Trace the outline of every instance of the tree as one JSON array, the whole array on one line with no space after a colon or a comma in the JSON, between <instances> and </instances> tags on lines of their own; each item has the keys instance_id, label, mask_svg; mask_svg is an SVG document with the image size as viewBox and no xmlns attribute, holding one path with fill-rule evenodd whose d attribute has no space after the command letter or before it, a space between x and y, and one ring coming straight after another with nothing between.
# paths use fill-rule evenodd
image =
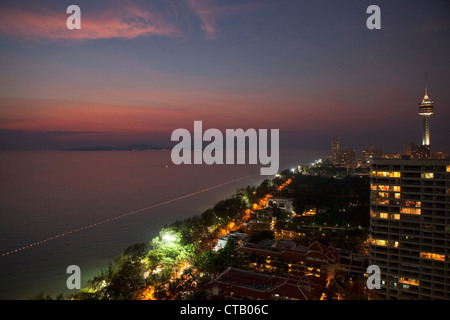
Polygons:
<instances>
[{"instance_id":1,"label":"tree","mask_svg":"<svg viewBox=\"0 0 450 320\"><path fill-rule=\"evenodd\" d=\"M146 281L143 276L146 267L142 261L146 254L146 244L136 244L129 247L120 255L114 260L114 264L109 263L108 268L103 270L92 279L87 282L91 290L83 290L78 294L74 295L75 299L123 300L131 300L138 299L141 291L145 288Z\"/></svg>"}]
</instances>

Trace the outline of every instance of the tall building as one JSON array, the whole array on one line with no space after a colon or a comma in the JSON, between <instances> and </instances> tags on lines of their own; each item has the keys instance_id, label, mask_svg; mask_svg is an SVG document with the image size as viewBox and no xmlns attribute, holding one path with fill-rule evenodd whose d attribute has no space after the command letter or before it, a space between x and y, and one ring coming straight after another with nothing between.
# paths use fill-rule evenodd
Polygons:
<instances>
[{"instance_id":1,"label":"tall building","mask_svg":"<svg viewBox=\"0 0 450 320\"><path fill-rule=\"evenodd\" d=\"M355 168L356 166L356 150L354 149L350 149L346 147L346 148L339 150L338 154L337 163L339 166L349 168Z\"/></svg>"},{"instance_id":2,"label":"tall building","mask_svg":"<svg viewBox=\"0 0 450 320\"><path fill-rule=\"evenodd\" d=\"M375 292L385 299L450 299L450 160L430 159L430 132L429 119L433 112L433 103L427 95L427 84L425 84L425 95L419 109L419 113L423 118L423 136L422 145L406 145L405 152L411 159L376 159L371 162L371 198L369 239L370 244L369 255L371 264L379 266L381 271L381 288Z\"/></svg>"},{"instance_id":3,"label":"tall building","mask_svg":"<svg viewBox=\"0 0 450 320\"><path fill-rule=\"evenodd\" d=\"M331 160L333 165L335 165L338 163L339 149L339 137L334 137L331 141Z\"/></svg>"},{"instance_id":4,"label":"tall building","mask_svg":"<svg viewBox=\"0 0 450 320\"><path fill-rule=\"evenodd\" d=\"M381 158L383 153L382 150L378 149L375 149L372 147L369 149L362 150L362 161L364 162L368 162L372 159Z\"/></svg>"},{"instance_id":5,"label":"tall building","mask_svg":"<svg viewBox=\"0 0 450 320\"><path fill-rule=\"evenodd\" d=\"M381 289L374 290L381 298L390 299L450 299L450 160L414 159L407 160L393 159L378 159L371 162L371 201L369 234L370 244L370 264L379 266L381 271Z\"/></svg>"},{"instance_id":6,"label":"tall building","mask_svg":"<svg viewBox=\"0 0 450 320\"><path fill-rule=\"evenodd\" d=\"M425 94L423 99L419 107L419 113L423 118L423 128L422 141L422 145L426 146L430 146L430 116L435 113L434 112L434 104L429 97L427 93L427 78L425 81Z\"/></svg>"},{"instance_id":7,"label":"tall building","mask_svg":"<svg viewBox=\"0 0 450 320\"><path fill-rule=\"evenodd\" d=\"M406 145L404 149L404 155L410 156L413 159L427 159L431 158L431 153L430 146L426 145L417 145L413 143Z\"/></svg>"}]
</instances>

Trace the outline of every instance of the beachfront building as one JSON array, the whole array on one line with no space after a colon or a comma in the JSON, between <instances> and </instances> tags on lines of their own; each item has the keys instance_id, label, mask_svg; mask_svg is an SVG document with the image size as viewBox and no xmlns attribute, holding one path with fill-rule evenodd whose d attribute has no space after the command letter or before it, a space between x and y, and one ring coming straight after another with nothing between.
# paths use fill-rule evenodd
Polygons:
<instances>
[{"instance_id":1,"label":"beachfront building","mask_svg":"<svg viewBox=\"0 0 450 320\"><path fill-rule=\"evenodd\" d=\"M228 241L234 241L235 245L237 246L241 246L247 243L248 239L247 233L233 232L223 236L222 236L218 239L213 251L217 251L224 248L226 245Z\"/></svg>"},{"instance_id":2,"label":"beachfront building","mask_svg":"<svg viewBox=\"0 0 450 320\"><path fill-rule=\"evenodd\" d=\"M258 273L242 269L229 267L205 286L210 299L245 300L320 300L326 291L326 286L327 282L323 279L311 276L291 277L283 277L267 274Z\"/></svg>"},{"instance_id":3,"label":"beachfront building","mask_svg":"<svg viewBox=\"0 0 450 320\"><path fill-rule=\"evenodd\" d=\"M327 282L339 275L353 277L361 277L365 274L368 264L368 257L345 250L337 249L331 246L326 246L317 241L306 247L294 247L280 246L275 243L272 246L250 243L245 244L237 249L242 268L258 272L270 274L276 274L284 276L312 276L326 280Z\"/></svg>"},{"instance_id":4,"label":"beachfront building","mask_svg":"<svg viewBox=\"0 0 450 320\"><path fill-rule=\"evenodd\" d=\"M375 290L378 295L385 299L450 299L450 160L415 159L405 160L380 160L372 160L371 167L371 201L369 234L370 238L370 263L380 267L381 273L381 289Z\"/></svg>"}]
</instances>

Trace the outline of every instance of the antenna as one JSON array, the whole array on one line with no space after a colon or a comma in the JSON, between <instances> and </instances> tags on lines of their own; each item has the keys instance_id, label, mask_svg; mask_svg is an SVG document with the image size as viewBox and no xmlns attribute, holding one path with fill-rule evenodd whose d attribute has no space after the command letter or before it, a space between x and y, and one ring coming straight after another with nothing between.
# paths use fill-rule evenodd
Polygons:
<instances>
[{"instance_id":1,"label":"antenna","mask_svg":"<svg viewBox=\"0 0 450 320\"><path fill-rule=\"evenodd\" d=\"M425 96L427 96L427 72L425 72Z\"/></svg>"}]
</instances>

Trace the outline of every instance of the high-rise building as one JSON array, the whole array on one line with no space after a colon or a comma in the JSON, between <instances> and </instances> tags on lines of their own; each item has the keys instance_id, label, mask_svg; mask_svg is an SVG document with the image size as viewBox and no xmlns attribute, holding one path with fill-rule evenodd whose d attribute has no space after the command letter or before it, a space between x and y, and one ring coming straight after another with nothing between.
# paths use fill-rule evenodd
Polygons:
<instances>
[{"instance_id":1,"label":"high-rise building","mask_svg":"<svg viewBox=\"0 0 450 320\"><path fill-rule=\"evenodd\" d=\"M331 141L331 160L333 165L335 165L338 163L339 149L339 137L334 137Z\"/></svg>"},{"instance_id":2,"label":"high-rise building","mask_svg":"<svg viewBox=\"0 0 450 320\"><path fill-rule=\"evenodd\" d=\"M346 147L346 148L339 150L338 154L337 163L339 166L347 168L355 168L356 166L356 150L354 149L350 149Z\"/></svg>"},{"instance_id":3,"label":"high-rise building","mask_svg":"<svg viewBox=\"0 0 450 320\"><path fill-rule=\"evenodd\" d=\"M427 159L431 158L431 151L430 146L426 145L417 145L413 143L406 145L404 149L404 155L410 156L413 159Z\"/></svg>"},{"instance_id":4,"label":"high-rise building","mask_svg":"<svg viewBox=\"0 0 450 320\"><path fill-rule=\"evenodd\" d=\"M433 112L433 103L428 96L426 83L424 97L418 113L423 117L423 140L420 146L413 144L406 146L405 152L411 159L376 159L371 162L371 199L369 237L370 243L369 255L371 264L379 266L381 271L381 289L375 291L378 295L387 299L450 299L450 160L442 160L430 159L430 132L429 119Z\"/></svg>"},{"instance_id":5,"label":"high-rise building","mask_svg":"<svg viewBox=\"0 0 450 320\"><path fill-rule=\"evenodd\" d=\"M393 159L378 159L371 161L371 201L369 234L370 244L370 264L379 266L381 271L381 289L373 290L381 297L387 299L450 299L450 160L414 159L407 160Z\"/></svg>"},{"instance_id":6,"label":"high-rise building","mask_svg":"<svg viewBox=\"0 0 450 320\"><path fill-rule=\"evenodd\" d=\"M372 147L369 149L362 150L362 160L363 162L367 162L371 160L372 159L381 158L383 153L382 150L378 149L375 149Z\"/></svg>"},{"instance_id":7,"label":"high-rise building","mask_svg":"<svg viewBox=\"0 0 450 320\"><path fill-rule=\"evenodd\" d=\"M430 146L430 116L435 113L434 112L434 104L431 100L428 95L427 88L427 78L425 81L425 94L423 99L419 107L419 113L423 118L423 128L422 141L422 145L426 146Z\"/></svg>"}]
</instances>

